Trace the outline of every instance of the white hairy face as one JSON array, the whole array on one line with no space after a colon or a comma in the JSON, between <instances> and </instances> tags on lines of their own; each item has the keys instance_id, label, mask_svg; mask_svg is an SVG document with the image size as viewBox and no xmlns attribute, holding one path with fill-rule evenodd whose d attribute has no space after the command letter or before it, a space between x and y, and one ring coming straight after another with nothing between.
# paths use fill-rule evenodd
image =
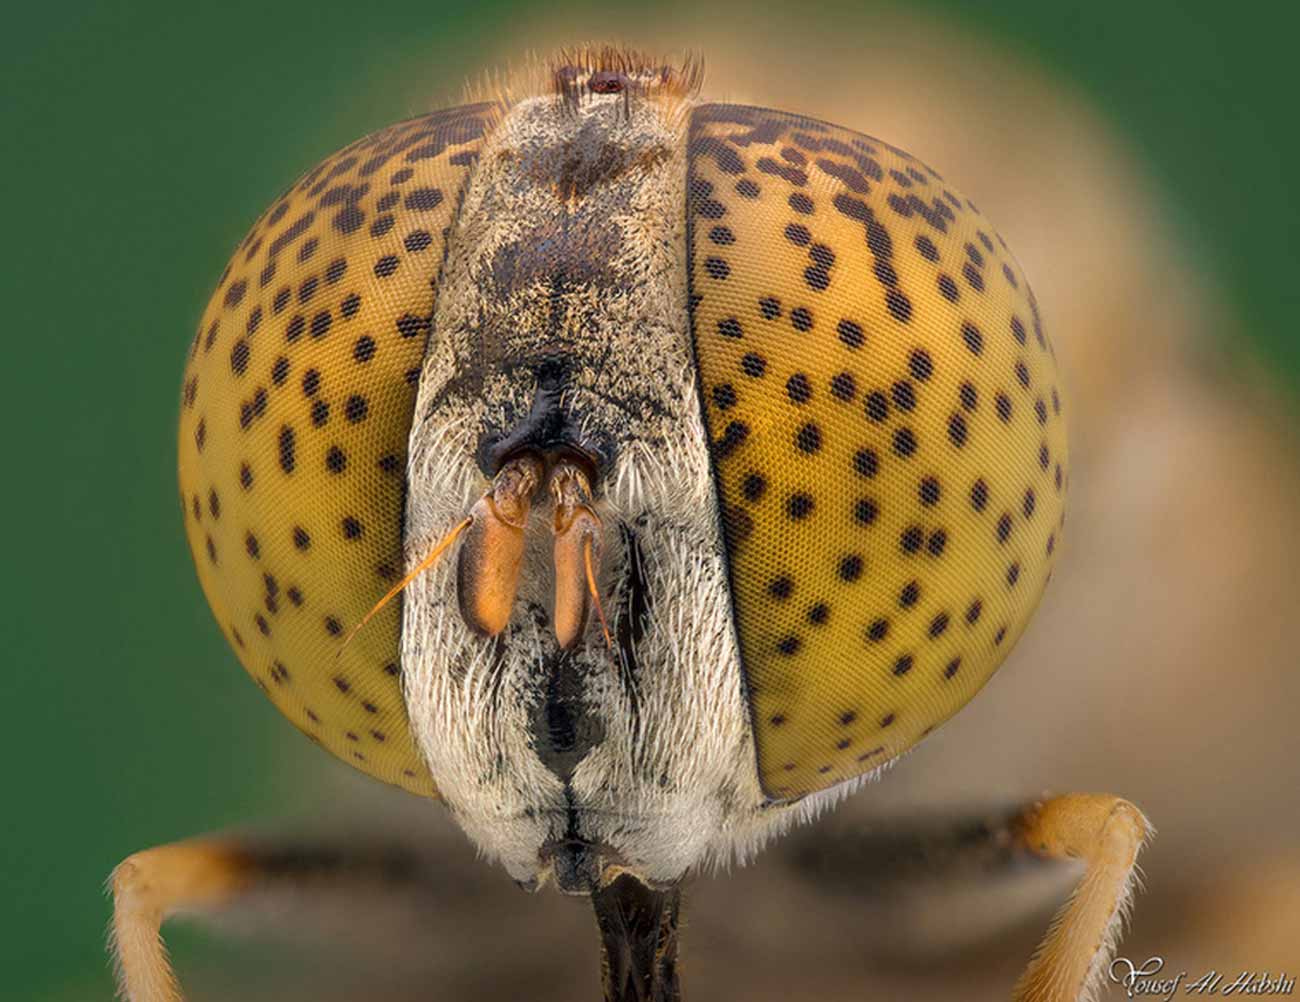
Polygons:
<instances>
[{"instance_id":1,"label":"white hairy face","mask_svg":"<svg viewBox=\"0 0 1300 1002\"><path fill-rule=\"evenodd\" d=\"M689 339L684 228L685 147L679 110L645 102L617 115L623 96L611 93L568 110L547 98L514 106L486 146L452 234L411 434L406 534L409 555L428 551L484 492L490 480L475 461L485 429L508 430L528 414L539 389L538 365L553 359L561 382L557 403L587 442L610 449L613 461L597 485L596 509L606 531L599 585L618 639L611 652L594 622L578 649L563 655L555 639L550 511L544 503L533 508L515 612L504 632L491 640L468 631L457 607L455 570L448 562L412 584L406 593L402 655L411 725L442 797L470 837L519 881L547 881L555 845L580 840L597 847L603 871L627 869L651 882L671 882L702 861L747 852L786 810L764 808L732 619L724 555ZM548 230L554 234L575 217L602 219L604 248L558 295L546 278L528 273ZM641 169L562 204L544 182L569 162L594 163L615 149L640 158ZM545 252L550 272L564 265L562 249Z\"/></svg>"},{"instance_id":2,"label":"white hairy face","mask_svg":"<svg viewBox=\"0 0 1300 1002\"><path fill-rule=\"evenodd\" d=\"M309 172L258 224L210 305L184 387L180 466L192 548L215 611L248 669L285 714L328 750L375 776L445 801L479 845L519 877L582 892L624 869L650 882L674 881L699 862L748 853L785 819L814 812L921 741L980 691L1022 632L1055 565L1069 464L1053 351L1028 283L993 226L920 160L872 138L787 112L695 101L691 63L675 72L614 51L552 69L551 87L432 114L363 138ZM422 568L464 531L455 556L411 585L397 614L398 566ZM266 321L281 327L285 354L254 334ZM612 637L586 614L604 595ZM297 273L278 276L282 255L298 240ZM223 330L234 329L229 351L212 351Z\"/></svg>"}]
</instances>

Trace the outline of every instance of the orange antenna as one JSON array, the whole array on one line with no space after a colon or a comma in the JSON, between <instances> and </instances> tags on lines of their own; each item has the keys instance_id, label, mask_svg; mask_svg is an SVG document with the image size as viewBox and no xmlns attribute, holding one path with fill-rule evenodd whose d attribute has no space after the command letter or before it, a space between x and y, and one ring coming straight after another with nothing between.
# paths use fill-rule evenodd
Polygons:
<instances>
[{"instance_id":1,"label":"orange antenna","mask_svg":"<svg viewBox=\"0 0 1300 1002\"><path fill-rule=\"evenodd\" d=\"M589 535L584 539L584 560L586 579L589 591L599 619L607 646L612 653L614 649L608 625L603 610L594 575L592 556L592 541Z\"/></svg>"},{"instance_id":2,"label":"orange antenna","mask_svg":"<svg viewBox=\"0 0 1300 1002\"><path fill-rule=\"evenodd\" d=\"M464 520L454 527L415 568L385 594L349 632L335 656L335 663L340 658L347 647L360 630L394 598L400 593L417 577L434 564L445 551L472 522L472 518L467 516Z\"/></svg>"}]
</instances>

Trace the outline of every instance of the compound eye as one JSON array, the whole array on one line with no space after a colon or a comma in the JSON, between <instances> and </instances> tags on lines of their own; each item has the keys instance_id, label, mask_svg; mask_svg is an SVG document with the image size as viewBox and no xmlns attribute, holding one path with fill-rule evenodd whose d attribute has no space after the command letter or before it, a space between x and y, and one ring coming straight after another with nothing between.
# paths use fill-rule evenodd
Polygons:
<instances>
[{"instance_id":1,"label":"compound eye","mask_svg":"<svg viewBox=\"0 0 1300 1002\"><path fill-rule=\"evenodd\" d=\"M297 181L259 220L236 251L205 312L185 370L179 435L179 478L187 535L205 594L221 627L247 671L286 717L333 754L371 775L421 794L433 794L432 782L412 743L399 679L400 605L392 602L343 650L352 628L403 573L402 526L407 441L447 228L496 106L483 104L434 113L386 128L332 155Z\"/></svg>"},{"instance_id":2,"label":"compound eye","mask_svg":"<svg viewBox=\"0 0 1300 1002\"><path fill-rule=\"evenodd\" d=\"M692 321L762 783L772 798L796 798L875 769L916 743L973 697L1003 660L1037 605L1059 548L1068 473L1062 398L1053 351L1027 280L997 232L943 177L915 158L878 140L797 116L732 104L696 108L690 129L688 211Z\"/></svg>"}]
</instances>

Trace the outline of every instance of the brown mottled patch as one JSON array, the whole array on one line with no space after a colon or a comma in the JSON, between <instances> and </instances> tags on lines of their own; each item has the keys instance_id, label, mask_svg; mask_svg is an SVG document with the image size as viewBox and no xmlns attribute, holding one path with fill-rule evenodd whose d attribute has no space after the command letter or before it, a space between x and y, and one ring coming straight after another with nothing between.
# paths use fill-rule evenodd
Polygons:
<instances>
[{"instance_id":1,"label":"brown mottled patch","mask_svg":"<svg viewBox=\"0 0 1300 1002\"><path fill-rule=\"evenodd\" d=\"M505 296L539 282L549 283L558 278L568 284L585 282L604 287L615 284L619 277L608 264L622 247L622 232L616 224L584 214L578 218L562 217L548 219L528 230L519 238L499 248L491 260L491 273L497 295Z\"/></svg>"}]
</instances>

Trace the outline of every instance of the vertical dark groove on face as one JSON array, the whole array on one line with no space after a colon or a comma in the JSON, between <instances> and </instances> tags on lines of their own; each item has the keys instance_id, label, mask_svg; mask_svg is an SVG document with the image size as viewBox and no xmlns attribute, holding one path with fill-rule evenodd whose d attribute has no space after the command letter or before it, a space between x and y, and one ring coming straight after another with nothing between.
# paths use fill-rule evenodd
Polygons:
<instances>
[{"instance_id":1,"label":"vertical dark groove on face","mask_svg":"<svg viewBox=\"0 0 1300 1002\"><path fill-rule=\"evenodd\" d=\"M640 669L635 650L645 633L651 602L651 596L645 574L645 559L636 532L626 523L620 523L619 529L623 539L627 570L615 631L620 676L628 699L630 733L638 733L641 714L639 675Z\"/></svg>"},{"instance_id":2,"label":"vertical dark groove on face","mask_svg":"<svg viewBox=\"0 0 1300 1002\"><path fill-rule=\"evenodd\" d=\"M570 652L556 651L545 658L538 666L542 679L542 697L530 714L530 728L535 752L542 763L568 787L578 763L605 738L605 726L586 699L584 672Z\"/></svg>"},{"instance_id":3,"label":"vertical dark groove on face","mask_svg":"<svg viewBox=\"0 0 1300 1002\"><path fill-rule=\"evenodd\" d=\"M492 657L490 671L490 706L500 706L501 692L506 674L506 644L503 636L499 635L492 640Z\"/></svg>"}]
</instances>

